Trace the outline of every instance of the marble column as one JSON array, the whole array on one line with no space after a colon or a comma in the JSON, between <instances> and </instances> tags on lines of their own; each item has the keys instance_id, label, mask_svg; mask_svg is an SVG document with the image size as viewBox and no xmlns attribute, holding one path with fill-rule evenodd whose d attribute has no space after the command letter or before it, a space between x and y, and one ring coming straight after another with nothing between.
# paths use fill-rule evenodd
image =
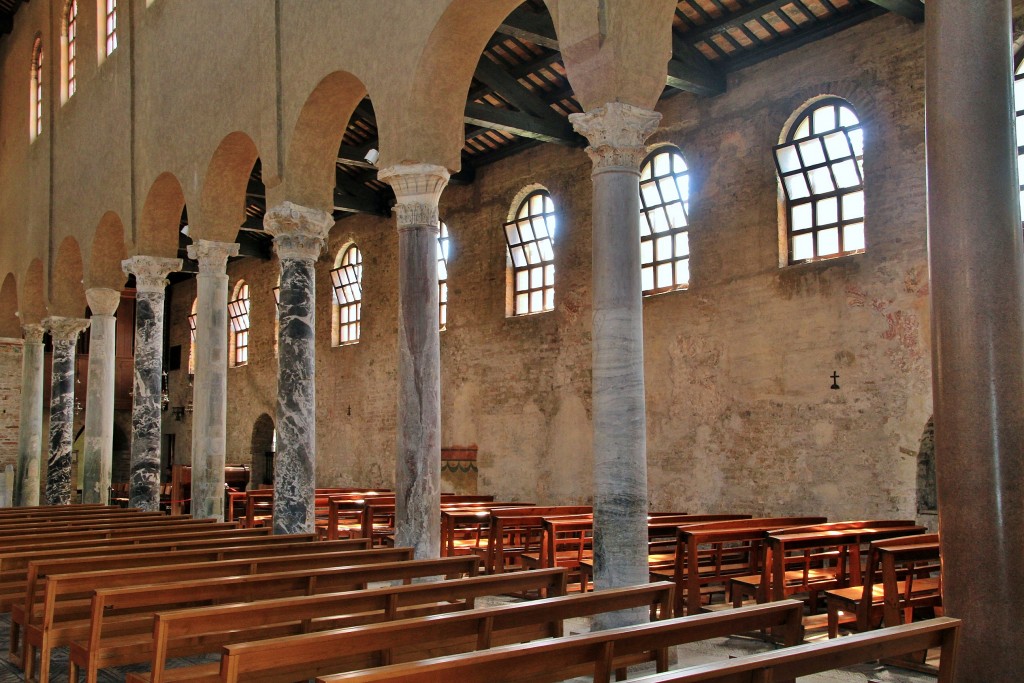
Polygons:
<instances>
[{"instance_id":1,"label":"marble column","mask_svg":"<svg viewBox=\"0 0 1024 683\"><path fill-rule=\"evenodd\" d=\"M107 504L109 500L113 446L116 332L116 323L114 315L120 302L121 294L118 290L103 288L91 288L85 292L91 313L91 322L89 330L89 358L85 422L85 444L83 458L83 483L82 502Z\"/></svg>"},{"instance_id":2,"label":"marble column","mask_svg":"<svg viewBox=\"0 0 1024 683\"><path fill-rule=\"evenodd\" d=\"M274 236L275 246L281 265L279 316L279 352L277 422L277 450L274 460L274 534L311 533L315 530L316 394L315 389L315 262L322 250L328 233L334 223L333 216L321 211L285 202L265 213L264 228Z\"/></svg>"},{"instance_id":3,"label":"marble column","mask_svg":"<svg viewBox=\"0 0 1024 683\"><path fill-rule=\"evenodd\" d=\"M161 408L163 345L164 301L168 274L181 269L182 260L138 255L121 262L124 272L135 276L136 289L135 338L131 452L129 497L131 506L150 511L159 511L161 448Z\"/></svg>"},{"instance_id":4,"label":"marble column","mask_svg":"<svg viewBox=\"0 0 1024 683\"><path fill-rule=\"evenodd\" d=\"M47 505L70 505L72 488L71 474L74 416L74 404L75 346L79 334L89 326L89 319L49 317L42 322L50 333L52 342L52 368L48 464L45 496Z\"/></svg>"},{"instance_id":5,"label":"marble column","mask_svg":"<svg viewBox=\"0 0 1024 683\"><path fill-rule=\"evenodd\" d=\"M661 114L622 103L611 103L593 111L569 116L574 128L590 141L587 151L592 160L593 201L592 222L593 248L593 287L592 373L594 476L594 558L595 588L600 589L647 583L649 579L647 559L647 471L642 299L639 245L639 167L647 151L643 141L656 129ZM599 624L606 628L645 621L644 609L605 615Z\"/></svg>"},{"instance_id":6,"label":"marble column","mask_svg":"<svg viewBox=\"0 0 1024 683\"><path fill-rule=\"evenodd\" d=\"M440 428L440 352L437 271L438 201L451 176L445 167L426 164L404 164L380 170L378 178L393 187L397 200L396 211L399 241L398 391L396 473L396 545L413 547L416 559L437 558L440 553Z\"/></svg>"},{"instance_id":7,"label":"marble column","mask_svg":"<svg viewBox=\"0 0 1024 683\"><path fill-rule=\"evenodd\" d=\"M228 332L227 327L228 281L226 266L228 257L238 255L239 244L200 240L188 247L188 257L198 260L196 333L195 344L196 356L193 389L193 417L191 512L195 518L224 518L226 443L227 377Z\"/></svg>"},{"instance_id":8,"label":"marble column","mask_svg":"<svg viewBox=\"0 0 1024 683\"><path fill-rule=\"evenodd\" d=\"M963 619L955 681L1001 683L1020 680L1020 652L1024 651L1024 633L1017 608L1024 600L1024 564L1019 559L1024 540L1024 336L1024 251L1019 210L1012 88L1011 0L980 2L928 0L926 30L926 137L929 260L932 314L933 391L939 523L942 547L945 614Z\"/></svg>"},{"instance_id":9,"label":"marble column","mask_svg":"<svg viewBox=\"0 0 1024 683\"><path fill-rule=\"evenodd\" d=\"M29 323L22 326L24 333L18 454L15 482L15 504L19 506L39 506L41 445L42 433L44 364L44 327L40 324Z\"/></svg>"}]
</instances>

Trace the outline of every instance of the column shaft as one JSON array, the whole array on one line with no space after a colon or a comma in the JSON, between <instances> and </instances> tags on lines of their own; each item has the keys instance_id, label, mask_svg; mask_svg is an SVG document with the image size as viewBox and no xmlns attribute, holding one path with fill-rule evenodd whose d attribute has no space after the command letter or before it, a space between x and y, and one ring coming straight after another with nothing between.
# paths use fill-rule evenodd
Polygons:
<instances>
[{"instance_id":1,"label":"column shaft","mask_svg":"<svg viewBox=\"0 0 1024 683\"><path fill-rule=\"evenodd\" d=\"M83 456L83 483L82 502L107 504L109 500L113 447L113 430L115 375L116 321L113 315L120 300L120 291L105 289L89 289L87 295L92 313L89 334L89 358L85 426L85 444Z\"/></svg>"},{"instance_id":2,"label":"column shaft","mask_svg":"<svg viewBox=\"0 0 1024 683\"><path fill-rule=\"evenodd\" d=\"M71 501L72 484L71 477L71 456L73 441L74 409L75 344L79 333L89 325L88 320L70 318L50 317L43 321L50 333L53 345L50 417L50 435L46 490L46 505L68 505Z\"/></svg>"},{"instance_id":3,"label":"column shaft","mask_svg":"<svg viewBox=\"0 0 1024 683\"><path fill-rule=\"evenodd\" d=\"M944 607L948 615L964 619L956 680L998 683L1018 680L1019 652L1024 650L1024 635L1015 606L1024 600L1024 567L1018 557L1024 538L1024 311L1024 264L1016 179L1016 144L1013 130L1011 0L966 3L949 0L928 1L926 61L926 125L929 259L932 301L933 388L937 474L943 565Z\"/></svg>"},{"instance_id":4,"label":"column shaft","mask_svg":"<svg viewBox=\"0 0 1024 683\"><path fill-rule=\"evenodd\" d=\"M43 326L34 324L25 325L25 341L23 347L21 397L18 456L15 483L15 503L20 506L39 506L41 443L42 433L44 365Z\"/></svg>"}]
</instances>

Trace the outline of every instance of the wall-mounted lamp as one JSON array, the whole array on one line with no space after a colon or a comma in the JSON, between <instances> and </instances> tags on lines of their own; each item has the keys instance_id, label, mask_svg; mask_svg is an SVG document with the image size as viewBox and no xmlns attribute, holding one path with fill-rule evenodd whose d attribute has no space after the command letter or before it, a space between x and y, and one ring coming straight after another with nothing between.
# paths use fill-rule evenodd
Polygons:
<instances>
[{"instance_id":1,"label":"wall-mounted lamp","mask_svg":"<svg viewBox=\"0 0 1024 683\"><path fill-rule=\"evenodd\" d=\"M371 148L364 157L364 160L371 165L376 165L379 158L379 151L375 148Z\"/></svg>"}]
</instances>

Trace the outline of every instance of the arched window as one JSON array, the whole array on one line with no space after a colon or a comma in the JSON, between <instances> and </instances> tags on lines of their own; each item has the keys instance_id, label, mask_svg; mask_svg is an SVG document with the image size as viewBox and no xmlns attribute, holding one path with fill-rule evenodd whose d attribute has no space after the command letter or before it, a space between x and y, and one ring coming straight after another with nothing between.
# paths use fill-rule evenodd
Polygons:
<instances>
[{"instance_id":1,"label":"arched window","mask_svg":"<svg viewBox=\"0 0 1024 683\"><path fill-rule=\"evenodd\" d=\"M356 245L350 244L338 257L335 268L331 272L334 306L333 344L337 346L358 342L360 335L362 287L362 254Z\"/></svg>"},{"instance_id":2,"label":"arched window","mask_svg":"<svg viewBox=\"0 0 1024 683\"><path fill-rule=\"evenodd\" d=\"M31 124L30 131L32 140L41 135L43 128L43 71L44 55L41 37L37 38L34 43L33 50L31 76Z\"/></svg>"},{"instance_id":3,"label":"arched window","mask_svg":"<svg viewBox=\"0 0 1024 683\"><path fill-rule=\"evenodd\" d=\"M235 288L233 297L228 305L229 318L231 335L232 365L237 367L248 364L248 353L250 325L250 304L249 285L243 281L239 281Z\"/></svg>"},{"instance_id":4,"label":"arched window","mask_svg":"<svg viewBox=\"0 0 1024 683\"><path fill-rule=\"evenodd\" d=\"M439 227L438 244L438 260L437 265L439 293L439 323L441 331L446 329L447 317L448 281L448 271L447 267L450 245L450 240L447 226L442 220Z\"/></svg>"},{"instance_id":5,"label":"arched window","mask_svg":"<svg viewBox=\"0 0 1024 683\"><path fill-rule=\"evenodd\" d=\"M688 240L689 178L688 170L682 155L674 148L662 148L651 154L641 168L640 189L641 206L640 241L642 290L644 294L653 294L687 287L689 279L689 244Z\"/></svg>"},{"instance_id":6,"label":"arched window","mask_svg":"<svg viewBox=\"0 0 1024 683\"><path fill-rule=\"evenodd\" d=\"M1020 204L1022 217L1024 221L1024 58L1015 70L1014 88L1015 122L1017 146L1018 176L1020 195Z\"/></svg>"},{"instance_id":7,"label":"arched window","mask_svg":"<svg viewBox=\"0 0 1024 683\"><path fill-rule=\"evenodd\" d=\"M190 346L188 366L188 371L189 375L195 375L196 340L197 312L198 299L194 299L191 309L190 315L188 317L188 322L190 334Z\"/></svg>"},{"instance_id":8,"label":"arched window","mask_svg":"<svg viewBox=\"0 0 1024 683\"><path fill-rule=\"evenodd\" d=\"M512 271L512 315L521 315L554 310L555 269L553 247L556 231L555 207L547 190L536 190L523 199L510 221L505 224L504 229Z\"/></svg>"},{"instance_id":9,"label":"arched window","mask_svg":"<svg viewBox=\"0 0 1024 683\"><path fill-rule=\"evenodd\" d=\"M71 0L68 6L66 37L67 39L67 95L69 98L75 94L77 86L77 37L78 27L77 23L78 9L78 4L77 0Z\"/></svg>"},{"instance_id":10,"label":"arched window","mask_svg":"<svg viewBox=\"0 0 1024 683\"><path fill-rule=\"evenodd\" d=\"M775 158L785 198L788 252L788 263L793 264L862 252L865 248L863 164L863 129L851 105L841 98L827 97L813 102L796 118L783 143L775 148Z\"/></svg>"},{"instance_id":11,"label":"arched window","mask_svg":"<svg viewBox=\"0 0 1024 683\"><path fill-rule=\"evenodd\" d=\"M117 47L117 0L105 0L105 25L106 55L109 56Z\"/></svg>"}]
</instances>

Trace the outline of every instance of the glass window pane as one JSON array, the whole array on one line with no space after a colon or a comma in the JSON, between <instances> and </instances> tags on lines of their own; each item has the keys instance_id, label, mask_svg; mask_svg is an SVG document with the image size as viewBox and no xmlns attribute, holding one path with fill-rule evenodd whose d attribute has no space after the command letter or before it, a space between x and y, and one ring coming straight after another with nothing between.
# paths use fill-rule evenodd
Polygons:
<instances>
[{"instance_id":1,"label":"glass window pane","mask_svg":"<svg viewBox=\"0 0 1024 683\"><path fill-rule=\"evenodd\" d=\"M800 140L810 135L810 118L804 118L798 125L793 136L793 140Z\"/></svg>"},{"instance_id":2,"label":"glass window pane","mask_svg":"<svg viewBox=\"0 0 1024 683\"><path fill-rule=\"evenodd\" d=\"M553 248L551 241L546 239L538 243L542 260L546 261L550 261L554 259Z\"/></svg>"},{"instance_id":3,"label":"glass window pane","mask_svg":"<svg viewBox=\"0 0 1024 683\"><path fill-rule=\"evenodd\" d=\"M516 273L516 279L515 288L517 292L521 291L525 291L529 289L529 272L525 270Z\"/></svg>"},{"instance_id":4,"label":"glass window pane","mask_svg":"<svg viewBox=\"0 0 1024 683\"><path fill-rule=\"evenodd\" d=\"M850 127L859 125L859 120L853 110L843 105L840 109L839 124L843 127Z\"/></svg>"},{"instance_id":5,"label":"glass window pane","mask_svg":"<svg viewBox=\"0 0 1024 683\"><path fill-rule=\"evenodd\" d=\"M672 235L667 235L657 239L656 244L656 256L657 260L662 261L671 259L673 251L672 244Z\"/></svg>"},{"instance_id":6,"label":"glass window pane","mask_svg":"<svg viewBox=\"0 0 1024 683\"><path fill-rule=\"evenodd\" d=\"M521 239L524 244L535 239L530 220L523 220L518 223L518 227Z\"/></svg>"},{"instance_id":7,"label":"glass window pane","mask_svg":"<svg viewBox=\"0 0 1024 683\"><path fill-rule=\"evenodd\" d=\"M680 233L675 236L675 254L676 258L683 258L689 256L688 233Z\"/></svg>"},{"instance_id":8,"label":"glass window pane","mask_svg":"<svg viewBox=\"0 0 1024 683\"><path fill-rule=\"evenodd\" d=\"M543 276L543 268L538 266L531 269L530 271L530 288L537 289L544 287Z\"/></svg>"},{"instance_id":9,"label":"glass window pane","mask_svg":"<svg viewBox=\"0 0 1024 683\"><path fill-rule=\"evenodd\" d=\"M808 197L810 196L810 192L807 186L806 180L802 174L798 174L785 177L785 183L790 200L796 200Z\"/></svg>"},{"instance_id":10,"label":"glass window pane","mask_svg":"<svg viewBox=\"0 0 1024 683\"><path fill-rule=\"evenodd\" d=\"M813 112L813 133L819 135L834 129L836 125L835 107L830 105L826 105L818 108Z\"/></svg>"},{"instance_id":11,"label":"glass window pane","mask_svg":"<svg viewBox=\"0 0 1024 683\"><path fill-rule=\"evenodd\" d=\"M549 311L554 309L554 288L549 288L544 292L545 296L544 310L548 310Z\"/></svg>"},{"instance_id":12,"label":"glass window pane","mask_svg":"<svg viewBox=\"0 0 1024 683\"><path fill-rule=\"evenodd\" d=\"M813 212L811 203L804 203L792 206L791 211L791 229L794 231L801 231L813 227Z\"/></svg>"},{"instance_id":13,"label":"glass window pane","mask_svg":"<svg viewBox=\"0 0 1024 683\"><path fill-rule=\"evenodd\" d=\"M666 202L671 202L679 199L678 190L675 181L671 176L660 180L659 182L659 186L661 190L663 200Z\"/></svg>"},{"instance_id":14,"label":"glass window pane","mask_svg":"<svg viewBox=\"0 0 1024 683\"><path fill-rule=\"evenodd\" d=\"M661 199L655 182L641 184L641 196L644 207L649 207L658 205L661 201Z\"/></svg>"},{"instance_id":15,"label":"glass window pane","mask_svg":"<svg viewBox=\"0 0 1024 683\"><path fill-rule=\"evenodd\" d=\"M648 291L654 289L654 283L653 266L648 266L641 269L641 275L642 291Z\"/></svg>"},{"instance_id":16,"label":"glass window pane","mask_svg":"<svg viewBox=\"0 0 1024 683\"><path fill-rule=\"evenodd\" d=\"M675 202L666 206L666 210L668 214L670 226L677 229L687 226L686 216L681 203Z\"/></svg>"},{"instance_id":17,"label":"glass window pane","mask_svg":"<svg viewBox=\"0 0 1024 683\"><path fill-rule=\"evenodd\" d=\"M801 157L803 161L804 165L810 166L824 163L826 159L821 142L818 138L814 138L800 143L799 147Z\"/></svg>"},{"instance_id":18,"label":"glass window pane","mask_svg":"<svg viewBox=\"0 0 1024 683\"><path fill-rule=\"evenodd\" d=\"M687 259L677 261L675 265L676 269L676 283L679 285L687 285L689 281L689 263Z\"/></svg>"},{"instance_id":19,"label":"glass window pane","mask_svg":"<svg viewBox=\"0 0 1024 683\"><path fill-rule=\"evenodd\" d=\"M864 228L863 223L857 223L848 225L844 227L844 249L847 251L854 251L865 249Z\"/></svg>"},{"instance_id":20,"label":"glass window pane","mask_svg":"<svg viewBox=\"0 0 1024 683\"><path fill-rule=\"evenodd\" d=\"M859 170L854 160L850 159L833 166L833 170L838 184L840 188L844 188L855 187L861 184Z\"/></svg>"},{"instance_id":21,"label":"glass window pane","mask_svg":"<svg viewBox=\"0 0 1024 683\"><path fill-rule=\"evenodd\" d=\"M667 231L669 228L669 224L664 209L661 207L657 207L649 213L653 233L661 233Z\"/></svg>"},{"instance_id":22,"label":"glass window pane","mask_svg":"<svg viewBox=\"0 0 1024 683\"><path fill-rule=\"evenodd\" d=\"M544 303L543 298L543 291L535 291L530 293L530 312L537 312L543 310Z\"/></svg>"},{"instance_id":23,"label":"glass window pane","mask_svg":"<svg viewBox=\"0 0 1024 683\"><path fill-rule=\"evenodd\" d=\"M527 266L527 261L522 246L517 246L512 249L512 253L511 251L514 266L518 268Z\"/></svg>"},{"instance_id":24,"label":"glass window pane","mask_svg":"<svg viewBox=\"0 0 1024 683\"><path fill-rule=\"evenodd\" d=\"M844 195L842 201L842 206L843 218L847 220L855 218L862 218L864 215L864 195L863 191L856 192Z\"/></svg>"},{"instance_id":25,"label":"glass window pane","mask_svg":"<svg viewBox=\"0 0 1024 683\"><path fill-rule=\"evenodd\" d=\"M531 225L536 239L540 240L548 238L548 232L546 223L543 217L535 217L531 219Z\"/></svg>"},{"instance_id":26,"label":"glass window pane","mask_svg":"<svg viewBox=\"0 0 1024 683\"><path fill-rule=\"evenodd\" d=\"M662 263L657 266L657 286L659 289L673 286L673 272L674 268L672 263Z\"/></svg>"},{"instance_id":27,"label":"glass window pane","mask_svg":"<svg viewBox=\"0 0 1024 683\"><path fill-rule=\"evenodd\" d=\"M516 296L516 302L515 313L529 313L529 293L521 293Z\"/></svg>"},{"instance_id":28,"label":"glass window pane","mask_svg":"<svg viewBox=\"0 0 1024 683\"><path fill-rule=\"evenodd\" d=\"M654 175L659 177L671 174L670 161L670 154L666 152L658 154L654 158Z\"/></svg>"},{"instance_id":29,"label":"glass window pane","mask_svg":"<svg viewBox=\"0 0 1024 683\"><path fill-rule=\"evenodd\" d=\"M831 192L835 189L828 167L821 167L816 169L811 170L808 174L810 181L812 192L815 194L823 194Z\"/></svg>"},{"instance_id":30,"label":"glass window pane","mask_svg":"<svg viewBox=\"0 0 1024 683\"><path fill-rule=\"evenodd\" d=\"M816 224L820 226L838 222L838 203L836 197L830 197L816 202L816 214L817 220Z\"/></svg>"},{"instance_id":31,"label":"glass window pane","mask_svg":"<svg viewBox=\"0 0 1024 683\"><path fill-rule=\"evenodd\" d=\"M864 143L863 130L859 128L855 130L851 130L847 132L854 155L859 158L863 156L863 149Z\"/></svg>"},{"instance_id":32,"label":"glass window pane","mask_svg":"<svg viewBox=\"0 0 1024 683\"><path fill-rule=\"evenodd\" d=\"M825 137L824 141L828 155L831 160L835 160L847 157L852 156L852 152L847 135L842 132L835 132Z\"/></svg>"},{"instance_id":33,"label":"glass window pane","mask_svg":"<svg viewBox=\"0 0 1024 683\"><path fill-rule=\"evenodd\" d=\"M518 244L520 241L518 233L515 224L506 224L505 229L507 242L510 246Z\"/></svg>"},{"instance_id":34,"label":"glass window pane","mask_svg":"<svg viewBox=\"0 0 1024 683\"><path fill-rule=\"evenodd\" d=\"M818 256L827 256L839 253L839 235L838 228L829 228L818 233Z\"/></svg>"},{"instance_id":35,"label":"glass window pane","mask_svg":"<svg viewBox=\"0 0 1024 683\"><path fill-rule=\"evenodd\" d=\"M813 245L813 233L806 233L793 236L792 241L793 261L801 261L810 259L814 257Z\"/></svg>"},{"instance_id":36,"label":"glass window pane","mask_svg":"<svg viewBox=\"0 0 1024 683\"><path fill-rule=\"evenodd\" d=\"M529 211L530 215L535 215L544 213L544 194L535 194L530 198L529 207Z\"/></svg>"},{"instance_id":37,"label":"glass window pane","mask_svg":"<svg viewBox=\"0 0 1024 683\"><path fill-rule=\"evenodd\" d=\"M776 150L776 156L779 166L783 173L789 173L798 170L801 166L801 162L794 145L787 145Z\"/></svg>"},{"instance_id":38,"label":"glass window pane","mask_svg":"<svg viewBox=\"0 0 1024 683\"><path fill-rule=\"evenodd\" d=\"M654 254L653 241L649 240L641 241L640 250L642 264L648 264L653 262Z\"/></svg>"},{"instance_id":39,"label":"glass window pane","mask_svg":"<svg viewBox=\"0 0 1024 683\"><path fill-rule=\"evenodd\" d=\"M553 265L546 265L545 268L545 272L546 284L551 287L554 284L555 266Z\"/></svg>"}]
</instances>

